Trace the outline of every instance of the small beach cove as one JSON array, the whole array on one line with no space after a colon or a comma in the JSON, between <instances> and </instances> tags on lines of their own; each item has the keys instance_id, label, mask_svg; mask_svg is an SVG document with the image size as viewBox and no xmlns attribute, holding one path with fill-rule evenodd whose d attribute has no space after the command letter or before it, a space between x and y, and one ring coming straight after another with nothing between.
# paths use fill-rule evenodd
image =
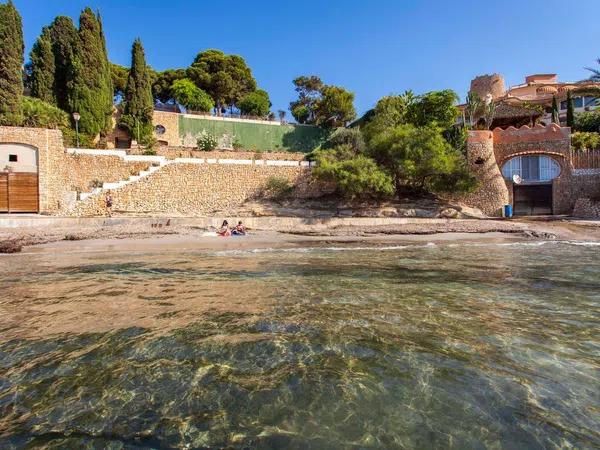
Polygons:
<instances>
[{"instance_id":1,"label":"small beach cove","mask_svg":"<svg viewBox=\"0 0 600 450\"><path fill-rule=\"evenodd\" d=\"M499 240L565 240L600 241L600 221L558 220L491 220L463 219L399 219L339 218L323 220L273 217L243 219L244 223L249 225L249 235L244 237L214 237L205 235L217 226L219 219L147 218L77 219L77 220L38 217L13 218L8 227L0 228L0 253L13 253L23 251L39 251L34 249L70 249L85 248L100 252L103 248L133 250L158 248L163 250L192 248L199 249L222 249L235 248L242 249L313 245L319 245L328 241L353 244L370 243L381 245L388 243L407 243L488 240L492 242Z\"/></svg>"}]
</instances>

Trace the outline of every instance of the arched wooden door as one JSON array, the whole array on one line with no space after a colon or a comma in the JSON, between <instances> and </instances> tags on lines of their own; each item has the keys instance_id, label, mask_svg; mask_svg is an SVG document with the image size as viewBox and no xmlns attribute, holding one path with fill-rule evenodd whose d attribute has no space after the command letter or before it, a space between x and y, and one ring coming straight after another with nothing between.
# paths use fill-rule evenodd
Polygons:
<instances>
[{"instance_id":1,"label":"arched wooden door","mask_svg":"<svg viewBox=\"0 0 600 450\"><path fill-rule=\"evenodd\" d=\"M33 147L21 144L0 144L0 212L11 213L39 212L39 190L38 167L38 151Z\"/></svg>"}]
</instances>

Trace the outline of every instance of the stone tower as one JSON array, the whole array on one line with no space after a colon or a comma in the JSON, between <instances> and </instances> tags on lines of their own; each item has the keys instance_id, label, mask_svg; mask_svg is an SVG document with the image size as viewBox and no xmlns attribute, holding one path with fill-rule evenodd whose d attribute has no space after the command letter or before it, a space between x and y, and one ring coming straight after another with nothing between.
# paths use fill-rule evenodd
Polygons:
<instances>
[{"instance_id":1,"label":"stone tower","mask_svg":"<svg viewBox=\"0 0 600 450\"><path fill-rule=\"evenodd\" d=\"M469 172L476 177L480 184L476 190L470 193L465 195L462 199L467 205L479 208L483 213L492 216L497 216L501 215L502 207L510 202L509 192L495 157L494 150L494 132L490 131L469 131L467 143L467 157Z\"/></svg>"},{"instance_id":2,"label":"stone tower","mask_svg":"<svg viewBox=\"0 0 600 450\"><path fill-rule=\"evenodd\" d=\"M476 92L483 100L490 93L494 100L503 96L505 92L505 85L503 77L499 74L495 74L491 75L483 75L477 77L471 81L470 91Z\"/></svg>"}]
</instances>

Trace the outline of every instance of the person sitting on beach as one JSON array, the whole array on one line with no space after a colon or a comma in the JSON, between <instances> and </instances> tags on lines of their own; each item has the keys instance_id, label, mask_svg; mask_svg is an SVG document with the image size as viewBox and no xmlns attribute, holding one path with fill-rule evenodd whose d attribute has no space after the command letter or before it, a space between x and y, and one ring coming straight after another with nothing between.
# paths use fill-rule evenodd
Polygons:
<instances>
[{"instance_id":1,"label":"person sitting on beach","mask_svg":"<svg viewBox=\"0 0 600 450\"><path fill-rule=\"evenodd\" d=\"M243 221L239 221L236 227L233 229L232 234L235 235L241 236L246 235L246 229L242 222Z\"/></svg>"},{"instance_id":2,"label":"person sitting on beach","mask_svg":"<svg viewBox=\"0 0 600 450\"><path fill-rule=\"evenodd\" d=\"M220 229L217 232L218 235L226 237L227 236L231 236L231 232L229 228L227 220L224 220L222 225Z\"/></svg>"}]
</instances>

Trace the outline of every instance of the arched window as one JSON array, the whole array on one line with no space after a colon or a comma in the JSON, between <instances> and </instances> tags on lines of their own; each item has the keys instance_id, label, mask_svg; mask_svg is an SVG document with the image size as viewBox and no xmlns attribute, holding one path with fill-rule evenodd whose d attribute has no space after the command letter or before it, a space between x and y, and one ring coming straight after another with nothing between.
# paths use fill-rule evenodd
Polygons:
<instances>
[{"instance_id":1,"label":"arched window","mask_svg":"<svg viewBox=\"0 0 600 450\"><path fill-rule=\"evenodd\" d=\"M161 126L160 124L155 126L155 133L158 135L162 135L166 132L166 128L162 125Z\"/></svg>"},{"instance_id":2,"label":"arched window","mask_svg":"<svg viewBox=\"0 0 600 450\"><path fill-rule=\"evenodd\" d=\"M521 156L512 158L505 163L502 168L502 174L507 179L512 180L514 175L518 175L526 182L533 182L550 181L556 178L560 175L560 166L553 158L543 155L533 155L529 156Z\"/></svg>"}]
</instances>

